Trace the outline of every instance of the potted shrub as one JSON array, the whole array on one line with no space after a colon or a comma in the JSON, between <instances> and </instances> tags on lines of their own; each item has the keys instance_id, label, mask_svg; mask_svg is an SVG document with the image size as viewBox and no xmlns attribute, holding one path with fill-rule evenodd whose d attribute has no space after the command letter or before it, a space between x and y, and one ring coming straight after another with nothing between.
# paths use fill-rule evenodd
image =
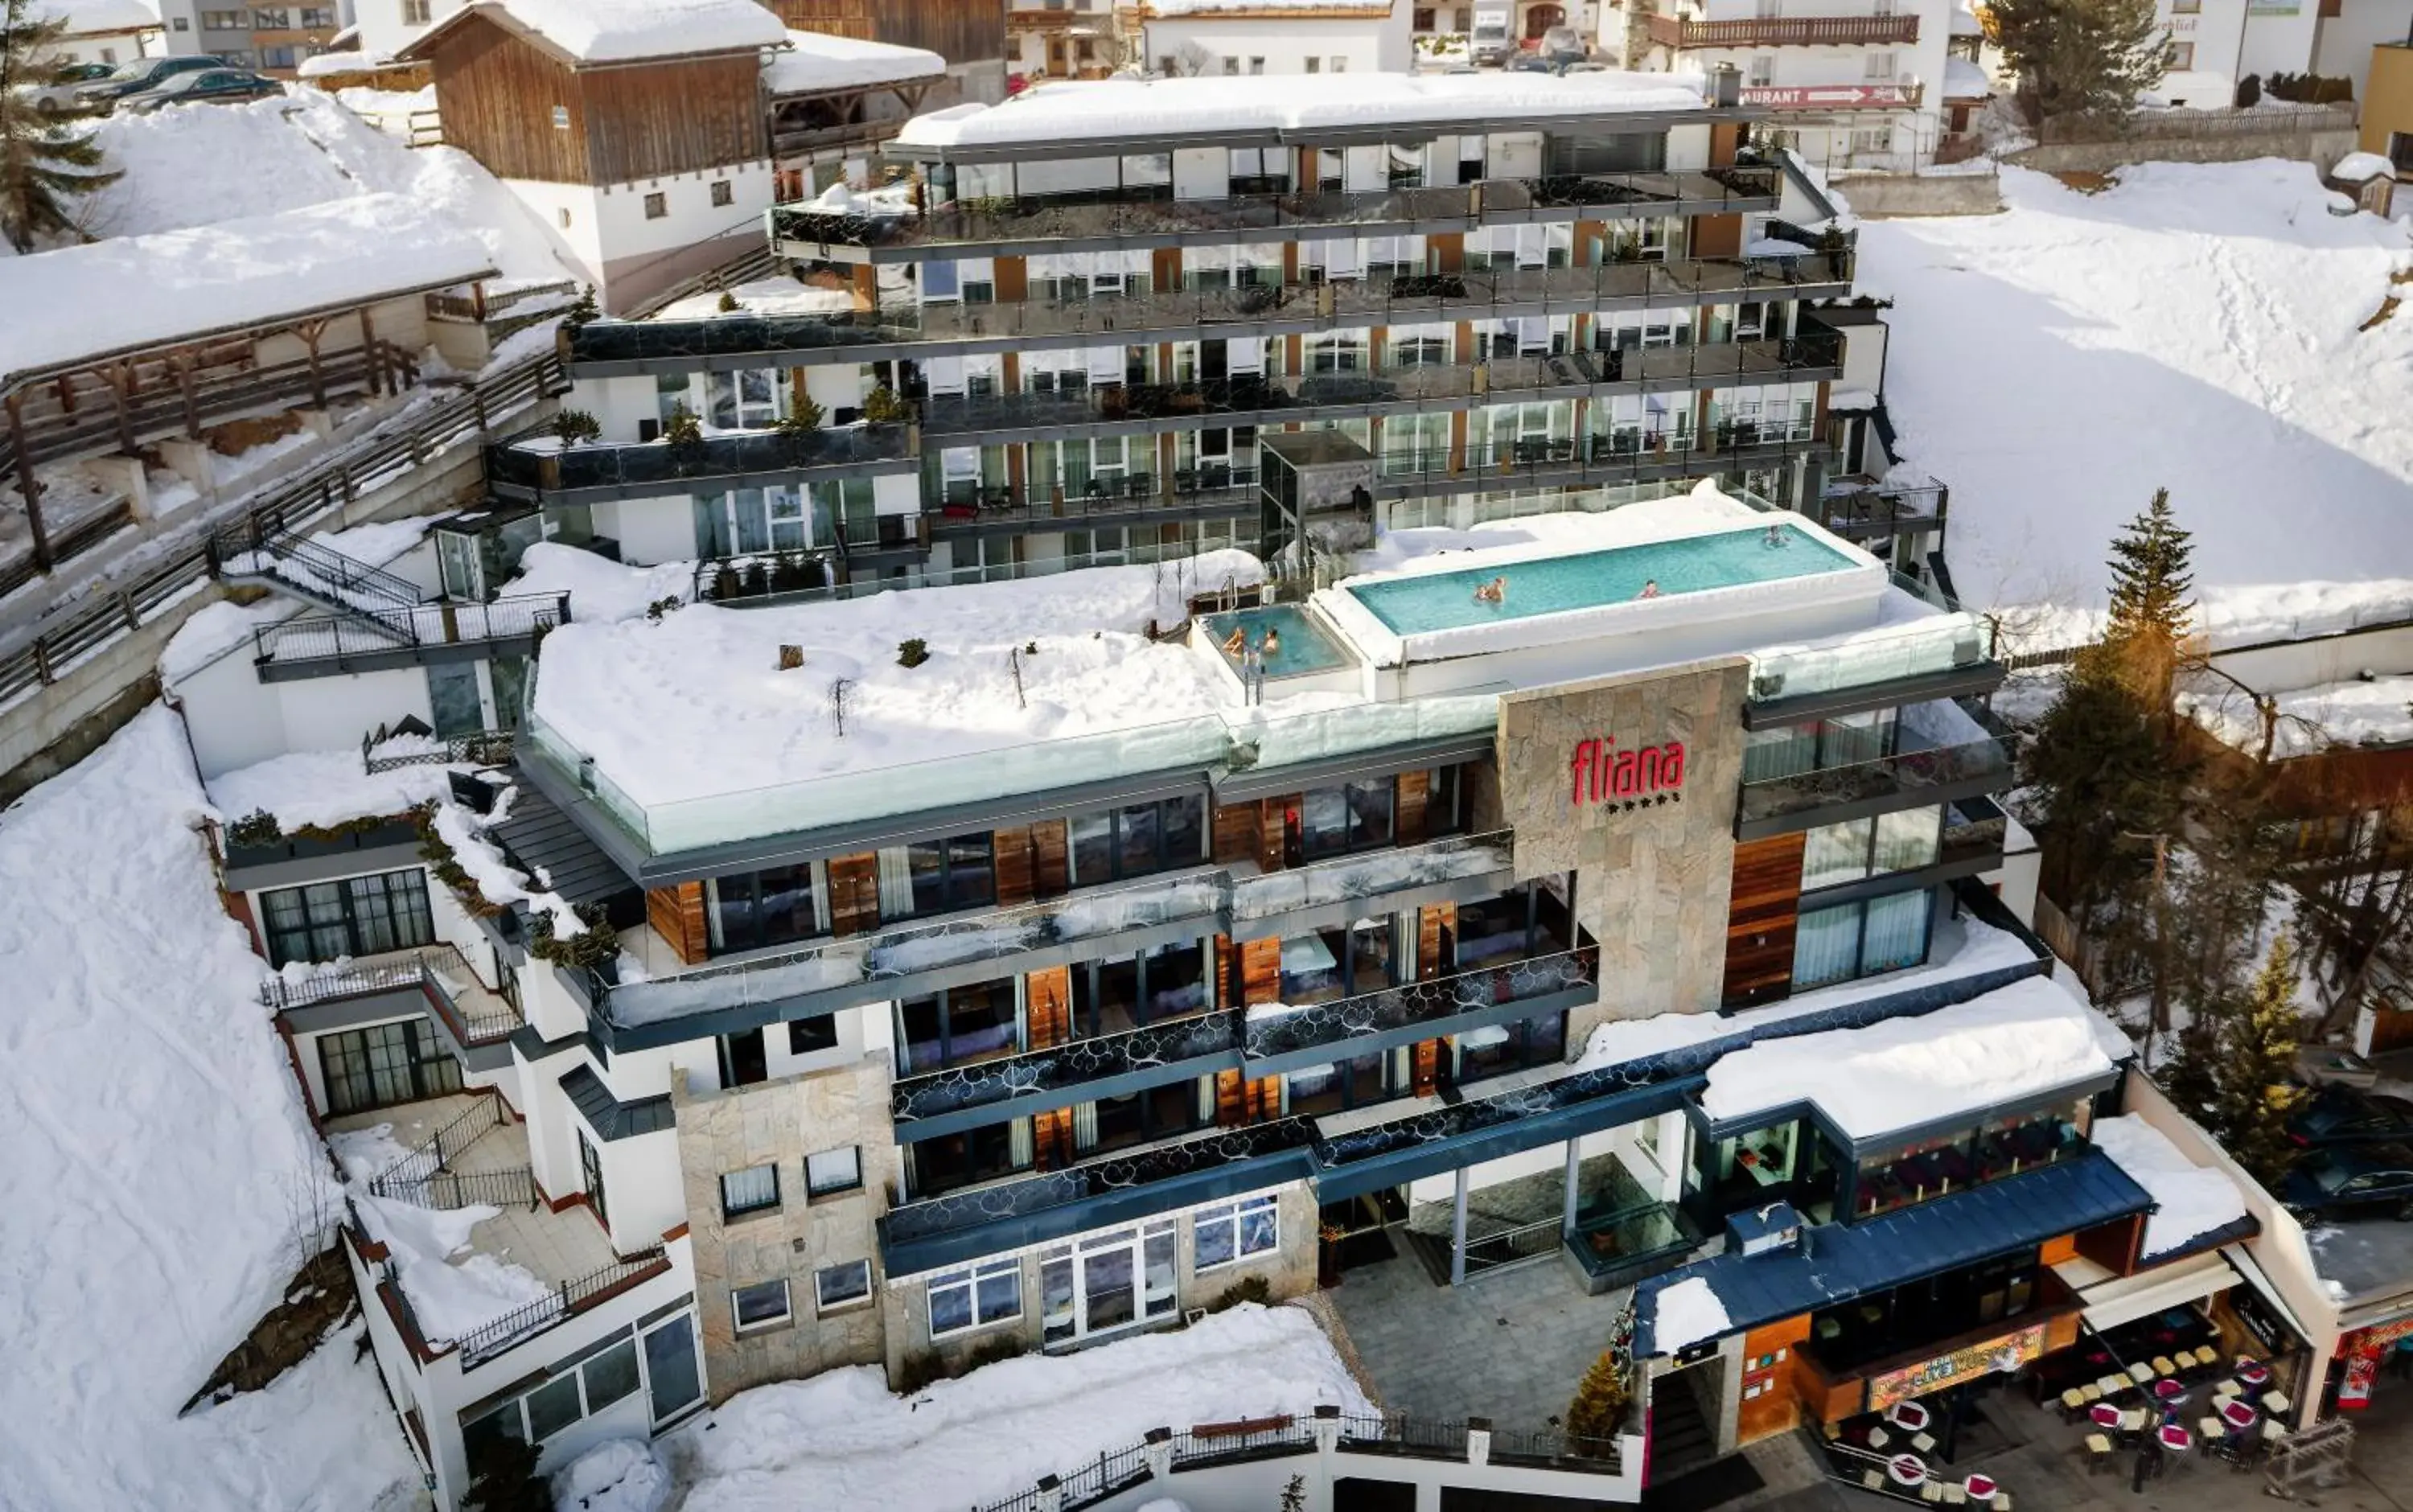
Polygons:
<instances>
[{"instance_id":1,"label":"potted shrub","mask_svg":"<svg viewBox=\"0 0 2413 1512\"><path fill-rule=\"evenodd\" d=\"M593 443L600 438L601 429L599 420L589 411L566 408L555 414L552 427L553 434L565 448Z\"/></svg>"}]
</instances>

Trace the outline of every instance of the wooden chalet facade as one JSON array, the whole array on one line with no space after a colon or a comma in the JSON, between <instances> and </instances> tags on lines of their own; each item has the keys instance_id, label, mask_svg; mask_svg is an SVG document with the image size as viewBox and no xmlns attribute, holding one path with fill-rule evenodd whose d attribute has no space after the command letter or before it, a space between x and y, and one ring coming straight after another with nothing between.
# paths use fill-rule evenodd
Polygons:
<instances>
[{"instance_id":1,"label":"wooden chalet facade","mask_svg":"<svg viewBox=\"0 0 2413 1512\"><path fill-rule=\"evenodd\" d=\"M996 0L765 0L771 9L791 28L928 50L944 57L962 97L992 101L1002 98L1007 58L1006 7ZM960 101L942 90L927 103L934 108Z\"/></svg>"}]
</instances>

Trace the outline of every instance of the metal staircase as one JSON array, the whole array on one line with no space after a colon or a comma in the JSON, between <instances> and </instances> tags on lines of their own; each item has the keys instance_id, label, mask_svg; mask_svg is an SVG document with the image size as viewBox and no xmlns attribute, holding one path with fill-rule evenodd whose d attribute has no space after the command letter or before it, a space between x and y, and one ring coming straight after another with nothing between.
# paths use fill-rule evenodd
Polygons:
<instances>
[{"instance_id":1,"label":"metal staircase","mask_svg":"<svg viewBox=\"0 0 2413 1512\"><path fill-rule=\"evenodd\" d=\"M244 525L215 533L210 550L215 574L227 583L268 587L324 609L359 628L402 645L415 641L415 609L422 600L421 590L407 581L288 530L260 531Z\"/></svg>"}]
</instances>

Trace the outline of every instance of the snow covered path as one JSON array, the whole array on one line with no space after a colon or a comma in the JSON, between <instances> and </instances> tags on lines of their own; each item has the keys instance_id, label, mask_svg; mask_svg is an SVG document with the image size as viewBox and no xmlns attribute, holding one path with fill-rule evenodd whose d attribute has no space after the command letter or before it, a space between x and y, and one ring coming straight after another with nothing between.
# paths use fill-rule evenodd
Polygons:
<instances>
[{"instance_id":1,"label":"snow covered path","mask_svg":"<svg viewBox=\"0 0 2413 1512\"><path fill-rule=\"evenodd\" d=\"M354 1363L351 1339L341 1337L269 1389L180 1421L177 1410L278 1297L293 1270L289 1213L333 1187L277 1038L255 994L262 967L220 907L201 840L189 827L205 808L180 727L155 704L97 753L0 815L0 979L7 982L0 1049L0 1509L27 1512L109 1507L357 1512L415 1472L372 1366Z\"/></svg>"},{"instance_id":2,"label":"snow covered path","mask_svg":"<svg viewBox=\"0 0 2413 1512\"><path fill-rule=\"evenodd\" d=\"M1908 456L1952 489L1947 550L1963 597L1980 606L2043 601L2099 613L2108 539L2164 484L2196 541L2197 578L2216 632L2225 617L2284 631L2302 615L2387 600L2412 602L2413 571L2413 311L2361 333L2413 255L2405 224L2328 215L2329 198L2307 165L2269 160L2224 165L2146 164L2119 170L2116 188L2089 197L2026 170L2002 169L2006 215L1871 222L1862 227L1861 287L1894 300L1886 393ZM2370 586L2342 591L2319 580Z\"/></svg>"}]
</instances>

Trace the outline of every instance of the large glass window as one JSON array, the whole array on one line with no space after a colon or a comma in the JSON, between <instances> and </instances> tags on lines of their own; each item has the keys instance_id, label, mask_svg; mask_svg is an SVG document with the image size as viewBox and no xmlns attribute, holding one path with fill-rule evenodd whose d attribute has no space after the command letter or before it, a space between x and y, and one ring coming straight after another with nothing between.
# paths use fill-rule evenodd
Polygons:
<instances>
[{"instance_id":1,"label":"large glass window","mask_svg":"<svg viewBox=\"0 0 2413 1512\"><path fill-rule=\"evenodd\" d=\"M1394 1051L1383 1051L1291 1072L1284 1076L1284 1112L1290 1116L1320 1116L1384 1102L1408 1084L1402 1061L1409 1052L1403 1048Z\"/></svg>"},{"instance_id":2,"label":"large glass window","mask_svg":"<svg viewBox=\"0 0 2413 1512\"><path fill-rule=\"evenodd\" d=\"M1077 963L1071 968L1073 1030L1077 1038L1122 1032L1140 1026L1201 1012L1211 1006L1210 956L1203 940L1169 942L1133 955Z\"/></svg>"},{"instance_id":3,"label":"large glass window","mask_svg":"<svg viewBox=\"0 0 2413 1512\"><path fill-rule=\"evenodd\" d=\"M1802 912L1797 923L1793 987L1799 990L1914 966L1926 959L1933 902L1931 889L1917 889L1862 901Z\"/></svg>"},{"instance_id":4,"label":"large glass window","mask_svg":"<svg viewBox=\"0 0 2413 1512\"><path fill-rule=\"evenodd\" d=\"M1177 1232L1174 1221L1163 1218L1139 1228L1115 1231L1041 1252L1043 1338L1047 1344L1066 1343L1118 1330L1140 1322L1170 1318L1178 1312Z\"/></svg>"},{"instance_id":5,"label":"large glass window","mask_svg":"<svg viewBox=\"0 0 2413 1512\"><path fill-rule=\"evenodd\" d=\"M392 1023L318 1036L318 1046L329 1115L336 1116L443 1095L462 1090L460 1065L443 1049L424 1019Z\"/></svg>"},{"instance_id":6,"label":"large glass window","mask_svg":"<svg viewBox=\"0 0 2413 1512\"><path fill-rule=\"evenodd\" d=\"M1204 799L1190 795L1108 810L1076 815L1070 820L1073 883L1081 887L1196 865L1203 858L1205 844Z\"/></svg>"},{"instance_id":7,"label":"large glass window","mask_svg":"<svg viewBox=\"0 0 2413 1512\"><path fill-rule=\"evenodd\" d=\"M890 919L994 906L996 898L993 837L988 831L886 850L881 852L882 919ZM900 851L910 899L904 909L895 905L907 899L896 896L895 867Z\"/></svg>"},{"instance_id":8,"label":"large glass window","mask_svg":"<svg viewBox=\"0 0 2413 1512\"><path fill-rule=\"evenodd\" d=\"M1394 779L1388 778L1315 790L1304 793L1297 808L1286 813L1286 848L1289 865L1391 845L1393 837Z\"/></svg>"},{"instance_id":9,"label":"large glass window","mask_svg":"<svg viewBox=\"0 0 2413 1512\"><path fill-rule=\"evenodd\" d=\"M654 1422L659 1424L695 1403L703 1395L701 1373L696 1353L693 1314L684 1313L644 1334L644 1352Z\"/></svg>"},{"instance_id":10,"label":"large glass window","mask_svg":"<svg viewBox=\"0 0 2413 1512\"><path fill-rule=\"evenodd\" d=\"M1891 751L1896 733L1896 710L1881 709L1837 717L1833 719L1749 732L1746 736L1743 780L1750 782L1799 775L1879 759Z\"/></svg>"},{"instance_id":11,"label":"large glass window","mask_svg":"<svg viewBox=\"0 0 2413 1512\"><path fill-rule=\"evenodd\" d=\"M1456 1035L1457 1080L1464 1084L1560 1061L1564 1056L1565 1022L1563 1012L1497 1025L1486 1026Z\"/></svg>"},{"instance_id":12,"label":"large glass window","mask_svg":"<svg viewBox=\"0 0 2413 1512\"><path fill-rule=\"evenodd\" d=\"M1942 819L1941 805L1925 807L1816 827L1806 832L1801 888L1804 893L1892 872L1918 869L1934 864L1939 850Z\"/></svg>"},{"instance_id":13,"label":"large glass window","mask_svg":"<svg viewBox=\"0 0 2413 1512\"><path fill-rule=\"evenodd\" d=\"M601 1346L582 1360L555 1368L561 1372L523 1393L463 1416L463 1444L471 1466L477 1467L494 1444L504 1441L540 1443L641 1391L648 1390L652 1422L658 1426L701 1400L702 1385L696 1356L692 1313L682 1313L638 1337L627 1334Z\"/></svg>"},{"instance_id":14,"label":"large glass window","mask_svg":"<svg viewBox=\"0 0 2413 1512\"><path fill-rule=\"evenodd\" d=\"M265 892L261 897L271 963L280 967L291 961L318 961L419 947L434 943L434 934L422 870L416 868Z\"/></svg>"},{"instance_id":15,"label":"large glass window","mask_svg":"<svg viewBox=\"0 0 2413 1512\"><path fill-rule=\"evenodd\" d=\"M1273 1194L1262 1194L1199 1209L1192 1219L1194 1270L1203 1272L1252 1256L1275 1252L1279 1245L1278 1201Z\"/></svg>"},{"instance_id":16,"label":"large glass window","mask_svg":"<svg viewBox=\"0 0 2413 1512\"><path fill-rule=\"evenodd\" d=\"M962 1270L938 1274L927 1282L930 1335L935 1339L1021 1317L1021 1262L1017 1257L984 1262Z\"/></svg>"},{"instance_id":17,"label":"large glass window","mask_svg":"<svg viewBox=\"0 0 2413 1512\"><path fill-rule=\"evenodd\" d=\"M918 1141L908 1146L915 1197L926 1197L1031 1168L1034 1159L1029 1119L1024 1119Z\"/></svg>"},{"instance_id":18,"label":"large glass window","mask_svg":"<svg viewBox=\"0 0 2413 1512\"><path fill-rule=\"evenodd\" d=\"M947 989L932 996L903 1001L898 1007L901 1074L910 1074L1018 1054L1023 1046L1016 978L1008 978Z\"/></svg>"},{"instance_id":19,"label":"large glass window","mask_svg":"<svg viewBox=\"0 0 2413 1512\"><path fill-rule=\"evenodd\" d=\"M817 894L814 866L808 864L707 879L705 884L708 947L716 954L788 944L823 933L827 926Z\"/></svg>"}]
</instances>

